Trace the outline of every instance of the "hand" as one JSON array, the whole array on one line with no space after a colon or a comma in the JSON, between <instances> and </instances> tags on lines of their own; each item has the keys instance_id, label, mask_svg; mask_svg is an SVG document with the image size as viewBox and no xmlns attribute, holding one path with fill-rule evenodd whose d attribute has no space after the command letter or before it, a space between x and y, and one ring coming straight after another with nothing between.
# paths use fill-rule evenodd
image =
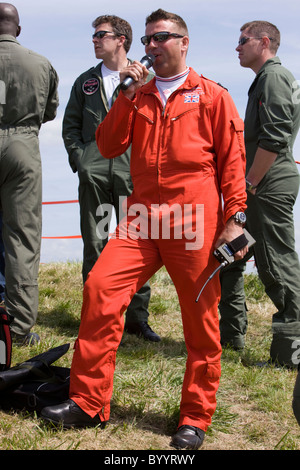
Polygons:
<instances>
[{"instance_id":1,"label":"hand","mask_svg":"<svg viewBox=\"0 0 300 470\"><path fill-rule=\"evenodd\" d=\"M137 90L143 86L146 82L147 77L149 73L148 69L138 61L134 61L134 62L130 64L126 67L120 72L120 81L122 82L127 76L131 76L134 80L134 83L130 86L129 86L127 90L121 90L128 99L132 99L135 95Z\"/></svg>"},{"instance_id":2,"label":"hand","mask_svg":"<svg viewBox=\"0 0 300 470\"><path fill-rule=\"evenodd\" d=\"M227 221L227 222L224 229L216 242L215 247L216 248L225 243L230 243L230 242L244 233L241 225L237 223L232 218ZM246 254L248 251L248 247L246 244L246 246L234 254L234 259L237 260L243 259Z\"/></svg>"}]
</instances>

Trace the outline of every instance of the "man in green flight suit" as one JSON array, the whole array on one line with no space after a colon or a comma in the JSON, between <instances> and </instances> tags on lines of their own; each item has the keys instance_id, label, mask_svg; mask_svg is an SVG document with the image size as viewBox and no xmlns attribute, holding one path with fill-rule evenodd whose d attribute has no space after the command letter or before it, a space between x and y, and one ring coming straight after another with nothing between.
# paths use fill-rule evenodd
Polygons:
<instances>
[{"instance_id":1,"label":"man in green flight suit","mask_svg":"<svg viewBox=\"0 0 300 470\"><path fill-rule=\"evenodd\" d=\"M263 283L267 294L277 308L272 320L272 341L270 351L270 361L290 367L296 367L299 361L296 356L299 352L300 338L300 270L298 256L295 250L293 208L299 190L299 173L291 151L300 125L300 105L296 98L299 94L299 86L291 73L284 68L276 55L280 42L280 33L276 26L264 21L253 21L242 26L238 47L240 66L251 68L257 74L250 88L245 118L246 172L246 184L248 193L247 206L247 228L256 241L253 250L259 276ZM220 276L222 288L220 307L220 321L221 341L223 345L229 344L237 349L243 349L247 327L247 316L243 283L244 259L242 263L238 262L224 269ZM251 249L248 260L252 253Z\"/></svg>"},{"instance_id":2,"label":"man in green flight suit","mask_svg":"<svg viewBox=\"0 0 300 470\"><path fill-rule=\"evenodd\" d=\"M132 29L128 22L114 15L105 15L97 17L92 25L95 29L93 40L96 59L103 59L98 65L81 74L74 83L66 109L63 122L63 137L72 170L78 172L79 182L79 198L81 231L83 242L83 265L82 274L84 282L108 241L109 222L114 207L118 223L122 213L122 203L126 197L130 195L133 190L130 173L130 149L125 153L112 161L103 158L99 152L95 139L95 133L98 126L103 120L117 97L120 89L120 71L130 62L127 56L132 40ZM135 334L151 341L160 341L160 337L148 325L148 308L150 297L150 286L147 282L133 298L127 310L126 316L125 331ZM150 78L154 77L151 72Z\"/></svg>"},{"instance_id":3,"label":"man in green flight suit","mask_svg":"<svg viewBox=\"0 0 300 470\"><path fill-rule=\"evenodd\" d=\"M58 102L57 88L58 80L56 72L46 58L21 46L17 40L21 30L18 12L12 4L0 3L0 173L0 211L2 211L2 232L5 251L5 306L8 313L14 317L11 328L14 341L29 344L39 341L38 335L30 331L36 321L38 310L38 275L40 256L42 209L42 174L38 135L42 123L55 119Z\"/></svg>"}]
</instances>

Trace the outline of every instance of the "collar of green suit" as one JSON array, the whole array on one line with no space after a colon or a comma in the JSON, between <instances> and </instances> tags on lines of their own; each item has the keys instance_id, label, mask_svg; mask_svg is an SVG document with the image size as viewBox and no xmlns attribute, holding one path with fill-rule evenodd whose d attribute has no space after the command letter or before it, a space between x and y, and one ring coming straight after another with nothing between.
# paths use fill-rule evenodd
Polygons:
<instances>
[{"instance_id":1,"label":"collar of green suit","mask_svg":"<svg viewBox=\"0 0 300 470\"><path fill-rule=\"evenodd\" d=\"M6 34L2 34L4 35L0 35L0 41L3 42L13 42L18 43L17 39L14 36Z\"/></svg>"}]
</instances>

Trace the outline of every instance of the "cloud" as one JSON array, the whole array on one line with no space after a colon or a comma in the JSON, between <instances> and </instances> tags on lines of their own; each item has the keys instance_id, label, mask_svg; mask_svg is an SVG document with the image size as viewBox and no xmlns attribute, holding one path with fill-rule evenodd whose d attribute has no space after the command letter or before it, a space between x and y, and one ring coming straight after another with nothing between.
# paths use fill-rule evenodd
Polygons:
<instances>
[{"instance_id":1,"label":"cloud","mask_svg":"<svg viewBox=\"0 0 300 470\"><path fill-rule=\"evenodd\" d=\"M40 143L44 146L57 146L55 145L61 146L62 142L62 136L61 138L62 130L62 121L63 117L61 113L60 115L57 116L55 120L51 121L48 122L43 125L42 126L40 132Z\"/></svg>"}]
</instances>

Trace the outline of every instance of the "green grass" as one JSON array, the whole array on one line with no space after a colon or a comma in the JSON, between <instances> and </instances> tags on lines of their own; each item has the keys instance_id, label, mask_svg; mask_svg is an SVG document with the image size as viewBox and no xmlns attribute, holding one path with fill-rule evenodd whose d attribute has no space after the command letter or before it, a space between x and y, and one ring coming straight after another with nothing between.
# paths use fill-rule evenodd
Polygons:
<instances>
[{"instance_id":1,"label":"green grass","mask_svg":"<svg viewBox=\"0 0 300 470\"><path fill-rule=\"evenodd\" d=\"M118 352L111 410L111 420L104 430L100 429L64 430L44 424L37 416L24 412L0 412L0 450L172 450L169 446L170 437L175 430L178 422L181 387L185 367L186 352L182 331L179 305L174 287L165 269L161 269L151 280L152 291L149 322L153 328L162 338L161 343L150 343L131 335L125 334ZM293 415L291 405L296 372L284 369L258 367L257 363L268 359L271 336L271 318L274 308L264 293L262 286L256 275L245 275L245 287L248 301L249 325L245 350L241 352L225 349L222 356L222 377L217 397L218 405L204 443L203 450L299 450L300 429ZM34 330L41 336L41 343L33 348L13 346L13 365L58 345L71 343L70 350L56 364L69 367L72 359L72 348L79 328L82 296L81 263L75 263L41 265L39 281L40 289L40 300L38 321Z\"/></svg>"}]
</instances>

